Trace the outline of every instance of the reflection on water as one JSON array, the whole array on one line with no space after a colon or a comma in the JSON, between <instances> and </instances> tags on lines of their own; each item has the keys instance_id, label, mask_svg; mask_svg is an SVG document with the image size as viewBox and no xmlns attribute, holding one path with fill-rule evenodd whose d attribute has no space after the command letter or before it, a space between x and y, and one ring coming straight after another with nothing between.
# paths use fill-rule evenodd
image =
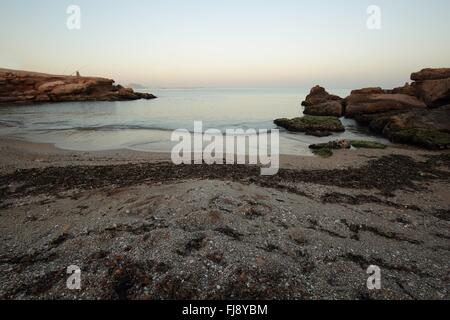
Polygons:
<instances>
[{"instance_id":1,"label":"reflection on water","mask_svg":"<svg viewBox=\"0 0 450 320\"><path fill-rule=\"evenodd\" d=\"M237 128L271 129L276 128L272 121L277 118L302 116L301 100L306 96L307 91L299 89L265 89L166 89L152 90L159 98L155 100L144 100L124 102L83 102L47 104L36 106L6 106L0 108L0 135L13 136L37 142L53 143L58 147L66 149L88 151L126 148L140 151L169 152L174 144L170 140L171 132L176 129L184 129L193 130L194 120L203 121L204 130L214 128L221 130ZM280 150L282 154L312 155L308 148L309 144L342 138L355 139L380 139L371 136L357 128L352 120L343 119L348 131L325 138L319 138L298 134L293 134L282 131L280 137ZM348 94L348 90L331 90L331 93L343 96Z\"/></svg>"}]
</instances>

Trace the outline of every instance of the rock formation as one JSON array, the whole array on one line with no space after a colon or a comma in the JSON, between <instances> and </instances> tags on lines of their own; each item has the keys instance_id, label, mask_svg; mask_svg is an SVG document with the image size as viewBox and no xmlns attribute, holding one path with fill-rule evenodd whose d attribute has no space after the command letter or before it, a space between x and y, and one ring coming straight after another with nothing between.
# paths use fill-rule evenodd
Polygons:
<instances>
[{"instance_id":1,"label":"rock formation","mask_svg":"<svg viewBox=\"0 0 450 320\"><path fill-rule=\"evenodd\" d=\"M388 146L375 141L350 140L336 140L325 143L317 144L313 144L309 146L313 153L322 157L329 157L333 155L333 150L345 149L356 148L379 149L384 149Z\"/></svg>"},{"instance_id":2,"label":"rock formation","mask_svg":"<svg viewBox=\"0 0 450 320\"><path fill-rule=\"evenodd\" d=\"M119 85L114 85L114 80L104 78L94 77L64 76L22 71L4 69L0 69L0 104L11 104L32 103L55 102L84 101L115 101L145 99L152 99L157 97L147 93L139 93Z\"/></svg>"},{"instance_id":3,"label":"rock formation","mask_svg":"<svg viewBox=\"0 0 450 320\"><path fill-rule=\"evenodd\" d=\"M450 149L450 105L432 109L415 109L407 111L388 113L384 113L360 117L355 119L360 123L368 125L371 130L375 132L383 135L388 138L393 142L404 143L415 145L429 149Z\"/></svg>"},{"instance_id":4,"label":"rock formation","mask_svg":"<svg viewBox=\"0 0 450 320\"><path fill-rule=\"evenodd\" d=\"M430 149L450 149L450 69L445 67L440 69L424 69L411 75L412 83L392 90L383 90L379 88L369 88L353 91L350 96L345 99L345 116L355 118L360 124L369 126L371 130L388 138L393 142L406 143Z\"/></svg>"},{"instance_id":5,"label":"rock formation","mask_svg":"<svg viewBox=\"0 0 450 320\"><path fill-rule=\"evenodd\" d=\"M416 96L426 103L428 107L432 108L450 104L450 68L442 68L440 69L424 69L411 75L411 79L415 81L412 84L413 89Z\"/></svg>"},{"instance_id":6,"label":"rock formation","mask_svg":"<svg viewBox=\"0 0 450 320\"><path fill-rule=\"evenodd\" d=\"M274 123L278 126L286 129L292 132L306 132L311 134L315 132L319 134L321 132L340 132L345 131L345 128L337 117L310 116L305 116L301 118L288 119L284 118L275 120Z\"/></svg>"},{"instance_id":7,"label":"rock formation","mask_svg":"<svg viewBox=\"0 0 450 320\"><path fill-rule=\"evenodd\" d=\"M385 112L399 110L409 110L415 108L426 109L426 104L415 97L407 94L391 93L384 93L381 89L377 90L371 89L365 89L361 90L352 91L351 95L345 99L345 117L353 117L362 114L368 114Z\"/></svg>"},{"instance_id":8,"label":"rock formation","mask_svg":"<svg viewBox=\"0 0 450 320\"><path fill-rule=\"evenodd\" d=\"M446 79L450 78L450 68L427 68L425 69L420 70L422 71L416 72L411 74L411 80L415 81L436 80Z\"/></svg>"},{"instance_id":9,"label":"rock formation","mask_svg":"<svg viewBox=\"0 0 450 320\"><path fill-rule=\"evenodd\" d=\"M304 114L316 116L332 116L341 117L343 114L342 98L335 95L330 95L324 88L319 86L316 86L311 89L310 93L302 103L303 106L305 106Z\"/></svg>"},{"instance_id":10,"label":"rock formation","mask_svg":"<svg viewBox=\"0 0 450 320\"><path fill-rule=\"evenodd\" d=\"M332 121L330 116L353 118L360 124L369 127L371 131L382 135L394 142L406 143L430 149L450 149L450 68L441 68L439 69L424 69L411 75L412 83L407 83L402 87L387 90L379 87L373 87L353 90L349 96L344 99L328 93L323 87L317 86L313 87L303 103L305 118L279 119L274 123L290 131L311 133L318 136L326 136L333 132L346 130L336 124L337 117Z\"/></svg>"},{"instance_id":11,"label":"rock formation","mask_svg":"<svg viewBox=\"0 0 450 320\"><path fill-rule=\"evenodd\" d=\"M308 106L315 105L330 101L339 101L343 99L335 95L331 95L322 87L318 85L310 89L310 93L302 103L303 106Z\"/></svg>"},{"instance_id":12,"label":"rock formation","mask_svg":"<svg viewBox=\"0 0 450 320\"><path fill-rule=\"evenodd\" d=\"M308 106L306 106L304 110L304 114L308 115L321 116L332 116L341 117L343 114L343 106L341 102L339 101L329 101L320 104Z\"/></svg>"}]
</instances>

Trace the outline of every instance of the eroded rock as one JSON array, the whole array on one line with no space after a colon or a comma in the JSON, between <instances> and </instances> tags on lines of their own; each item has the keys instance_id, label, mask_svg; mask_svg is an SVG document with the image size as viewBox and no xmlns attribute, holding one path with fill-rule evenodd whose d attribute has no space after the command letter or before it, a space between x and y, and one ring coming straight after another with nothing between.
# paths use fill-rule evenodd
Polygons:
<instances>
[{"instance_id":1,"label":"eroded rock","mask_svg":"<svg viewBox=\"0 0 450 320\"><path fill-rule=\"evenodd\" d=\"M429 108L433 108L445 105L450 104L450 77L445 79L431 80L419 81L412 84L415 93L417 97L423 101Z\"/></svg>"},{"instance_id":2,"label":"eroded rock","mask_svg":"<svg viewBox=\"0 0 450 320\"><path fill-rule=\"evenodd\" d=\"M415 97L405 94L400 94L378 93L381 91L375 91L371 90L369 91L359 90L357 91L353 91L351 95L345 99L346 107L345 112L345 116L351 118L358 115L367 114L380 113L398 110L407 110L415 108L424 109L426 108L426 104Z\"/></svg>"},{"instance_id":3,"label":"eroded rock","mask_svg":"<svg viewBox=\"0 0 450 320\"><path fill-rule=\"evenodd\" d=\"M450 148L450 106L444 106L436 109L413 109L408 111L404 110L377 114L360 115L355 118L360 124L367 125L372 132L382 134L393 142L410 144L430 149L446 149Z\"/></svg>"},{"instance_id":4,"label":"eroded rock","mask_svg":"<svg viewBox=\"0 0 450 320\"><path fill-rule=\"evenodd\" d=\"M341 132L345 131L345 129L338 117L312 116L305 116L301 118L288 119L284 118L275 120L274 123L278 126L286 129L292 132Z\"/></svg>"},{"instance_id":5,"label":"eroded rock","mask_svg":"<svg viewBox=\"0 0 450 320\"><path fill-rule=\"evenodd\" d=\"M318 85L317 85L311 89L310 93L302 103L303 106L310 106L320 104L325 102L334 101L338 101L342 100L342 98L338 96L329 94L324 88Z\"/></svg>"},{"instance_id":6,"label":"eroded rock","mask_svg":"<svg viewBox=\"0 0 450 320\"><path fill-rule=\"evenodd\" d=\"M308 115L319 116L330 116L341 117L343 114L343 106L340 101L329 101L320 104L308 106L305 107L304 114Z\"/></svg>"},{"instance_id":7,"label":"eroded rock","mask_svg":"<svg viewBox=\"0 0 450 320\"><path fill-rule=\"evenodd\" d=\"M0 69L0 103L31 103L54 102L83 101L114 101L123 100L152 99L156 97L147 93L141 93L135 92L131 89L125 89L118 85L113 85L115 80L97 77L65 76L53 75L31 72L4 69Z\"/></svg>"},{"instance_id":8,"label":"eroded rock","mask_svg":"<svg viewBox=\"0 0 450 320\"><path fill-rule=\"evenodd\" d=\"M343 114L342 98L338 97L339 96L329 94L323 87L317 85L311 89L310 93L302 103L303 106L305 106L304 114L308 115L319 116L332 116L341 117Z\"/></svg>"},{"instance_id":9,"label":"eroded rock","mask_svg":"<svg viewBox=\"0 0 450 320\"><path fill-rule=\"evenodd\" d=\"M450 78L450 68L428 68L424 69L420 70L422 71L416 72L411 74L411 80L418 81L431 80L435 80L446 79Z\"/></svg>"}]
</instances>

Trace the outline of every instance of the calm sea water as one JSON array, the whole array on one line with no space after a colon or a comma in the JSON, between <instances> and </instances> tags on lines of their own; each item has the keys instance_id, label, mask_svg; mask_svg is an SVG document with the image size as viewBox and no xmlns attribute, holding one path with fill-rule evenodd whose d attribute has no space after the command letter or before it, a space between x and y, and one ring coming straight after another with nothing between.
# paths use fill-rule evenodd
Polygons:
<instances>
[{"instance_id":1,"label":"calm sea water","mask_svg":"<svg viewBox=\"0 0 450 320\"><path fill-rule=\"evenodd\" d=\"M193 130L194 121L203 121L204 129L215 128L222 130L236 128L274 129L273 119L284 117L296 117L302 115L301 102L309 92L301 89L209 89L199 88L197 89L164 89L150 90L159 98L154 100L143 100L124 102L85 102L50 104L35 106L5 106L0 108L0 135L38 142L53 143L59 148L84 151L127 149L154 152L169 152L174 144L169 138L174 129L184 129ZM319 138L282 131L280 137L280 150L281 154L312 155L308 148L309 144L343 138L385 141L369 134L356 126L352 120L342 119L348 131L325 138ZM350 92L347 90L329 90L334 94L345 96Z\"/></svg>"}]
</instances>

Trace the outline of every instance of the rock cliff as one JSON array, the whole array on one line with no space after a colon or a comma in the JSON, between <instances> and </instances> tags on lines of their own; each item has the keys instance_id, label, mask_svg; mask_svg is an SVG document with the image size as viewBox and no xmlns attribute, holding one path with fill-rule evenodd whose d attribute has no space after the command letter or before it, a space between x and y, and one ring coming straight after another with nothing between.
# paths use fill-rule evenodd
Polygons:
<instances>
[{"instance_id":1,"label":"rock cliff","mask_svg":"<svg viewBox=\"0 0 450 320\"><path fill-rule=\"evenodd\" d=\"M50 102L91 101L115 101L145 99L151 99L156 98L153 94L135 92L131 89L123 87L119 85L114 85L114 80L105 78L95 77L70 76L54 75L32 72L4 69L0 69L0 104L26 104Z\"/></svg>"}]
</instances>

